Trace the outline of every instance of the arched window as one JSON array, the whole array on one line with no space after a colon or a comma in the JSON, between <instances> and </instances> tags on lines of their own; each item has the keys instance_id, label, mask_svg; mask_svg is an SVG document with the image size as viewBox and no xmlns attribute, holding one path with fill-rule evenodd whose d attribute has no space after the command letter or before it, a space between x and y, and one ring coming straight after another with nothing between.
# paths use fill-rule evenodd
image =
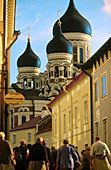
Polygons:
<instances>
[{"instance_id":1,"label":"arched window","mask_svg":"<svg viewBox=\"0 0 111 170\"><path fill-rule=\"evenodd\" d=\"M24 78L24 88L27 88L27 78Z\"/></svg>"},{"instance_id":2,"label":"arched window","mask_svg":"<svg viewBox=\"0 0 111 170\"><path fill-rule=\"evenodd\" d=\"M83 63L83 50L84 49L80 48L80 63Z\"/></svg>"},{"instance_id":3,"label":"arched window","mask_svg":"<svg viewBox=\"0 0 111 170\"><path fill-rule=\"evenodd\" d=\"M59 77L59 67L57 65L55 68L55 77Z\"/></svg>"},{"instance_id":4,"label":"arched window","mask_svg":"<svg viewBox=\"0 0 111 170\"><path fill-rule=\"evenodd\" d=\"M33 77L31 83L31 88L35 89L35 79Z\"/></svg>"},{"instance_id":5,"label":"arched window","mask_svg":"<svg viewBox=\"0 0 111 170\"><path fill-rule=\"evenodd\" d=\"M64 77L67 77L67 68L68 67L64 66Z\"/></svg>"},{"instance_id":6,"label":"arched window","mask_svg":"<svg viewBox=\"0 0 111 170\"><path fill-rule=\"evenodd\" d=\"M26 122L26 116L22 116L22 124Z\"/></svg>"},{"instance_id":7,"label":"arched window","mask_svg":"<svg viewBox=\"0 0 111 170\"><path fill-rule=\"evenodd\" d=\"M77 47L73 47L73 61L76 62L77 62Z\"/></svg>"}]
</instances>

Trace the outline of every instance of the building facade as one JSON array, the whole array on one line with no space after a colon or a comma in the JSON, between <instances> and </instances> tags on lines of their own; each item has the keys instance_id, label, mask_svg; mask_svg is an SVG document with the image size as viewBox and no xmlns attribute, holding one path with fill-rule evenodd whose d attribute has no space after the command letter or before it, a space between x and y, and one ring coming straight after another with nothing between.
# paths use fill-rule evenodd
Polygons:
<instances>
[{"instance_id":1,"label":"building facade","mask_svg":"<svg viewBox=\"0 0 111 170\"><path fill-rule=\"evenodd\" d=\"M68 139L70 144L73 144L78 150L80 154L81 150L85 149L85 146L91 146L91 127L90 98L90 81L89 77L82 72L82 73L78 76L57 96L48 104L48 107L52 109L52 144L57 148L59 148L63 143L63 139Z\"/></svg>"},{"instance_id":2,"label":"building facade","mask_svg":"<svg viewBox=\"0 0 111 170\"><path fill-rule=\"evenodd\" d=\"M111 144L110 140L111 134L110 130L111 122L110 112L111 100L111 92L110 88L111 84L111 38L109 38L105 44L91 57L91 59L85 63L85 66L86 70L90 69L90 74L92 75L93 85L92 83L93 91L93 127L94 139L96 136L100 136L102 140L103 141L108 145L111 150Z\"/></svg>"},{"instance_id":3,"label":"building facade","mask_svg":"<svg viewBox=\"0 0 111 170\"><path fill-rule=\"evenodd\" d=\"M7 130L8 122L7 124L8 114L8 108L4 102L4 95L8 93L8 89L10 82L10 63L11 47L16 40L17 40L19 33L19 31L15 31L15 9L16 5L15 0L0 0L0 121L0 129L1 131L5 131L7 137ZM4 113L5 111L5 115Z\"/></svg>"}]
</instances>

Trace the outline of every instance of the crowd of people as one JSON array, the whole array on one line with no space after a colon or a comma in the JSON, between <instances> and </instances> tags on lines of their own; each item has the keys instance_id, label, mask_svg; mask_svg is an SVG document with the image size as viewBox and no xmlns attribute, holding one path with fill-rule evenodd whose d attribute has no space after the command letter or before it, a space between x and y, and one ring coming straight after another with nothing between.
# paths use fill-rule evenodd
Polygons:
<instances>
[{"instance_id":1,"label":"crowd of people","mask_svg":"<svg viewBox=\"0 0 111 170\"><path fill-rule=\"evenodd\" d=\"M58 150L53 146L51 147L51 151L47 146L47 142L41 137L37 137L36 142L36 143L32 145L30 144L26 144L26 142L23 138L20 142L20 146L18 146L12 149L12 148L9 141L5 140L5 136L4 132L0 132L0 170L109 170L111 169L110 160L111 154L110 156L110 151L108 147L105 143L103 143L99 137L96 137L95 143L91 146L91 150L88 146L86 149L81 151L81 155L80 156L74 146L68 143L70 142L66 138L63 142L63 146L61 146Z\"/></svg>"}]
</instances>

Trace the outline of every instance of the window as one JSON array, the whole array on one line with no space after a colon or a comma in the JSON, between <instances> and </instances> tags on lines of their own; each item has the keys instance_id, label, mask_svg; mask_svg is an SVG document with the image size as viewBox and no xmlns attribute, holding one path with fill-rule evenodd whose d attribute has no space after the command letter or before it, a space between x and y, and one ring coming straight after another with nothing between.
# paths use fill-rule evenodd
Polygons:
<instances>
[{"instance_id":1,"label":"window","mask_svg":"<svg viewBox=\"0 0 111 170\"><path fill-rule=\"evenodd\" d=\"M22 124L26 122L26 116L22 116Z\"/></svg>"},{"instance_id":2,"label":"window","mask_svg":"<svg viewBox=\"0 0 111 170\"><path fill-rule=\"evenodd\" d=\"M80 48L80 63L83 63L83 50L84 49Z\"/></svg>"},{"instance_id":3,"label":"window","mask_svg":"<svg viewBox=\"0 0 111 170\"><path fill-rule=\"evenodd\" d=\"M95 137L99 136L98 135L98 122L96 122L95 125Z\"/></svg>"},{"instance_id":4,"label":"window","mask_svg":"<svg viewBox=\"0 0 111 170\"><path fill-rule=\"evenodd\" d=\"M73 47L73 61L76 62L77 62L77 47Z\"/></svg>"},{"instance_id":5,"label":"window","mask_svg":"<svg viewBox=\"0 0 111 170\"><path fill-rule=\"evenodd\" d=\"M68 67L64 66L64 77L67 77L67 68Z\"/></svg>"},{"instance_id":6,"label":"window","mask_svg":"<svg viewBox=\"0 0 111 170\"><path fill-rule=\"evenodd\" d=\"M31 133L29 133L31 132L27 133L27 142L31 142Z\"/></svg>"},{"instance_id":7,"label":"window","mask_svg":"<svg viewBox=\"0 0 111 170\"><path fill-rule=\"evenodd\" d=\"M31 83L31 88L33 88L34 90L35 86L35 79L33 77Z\"/></svg>"},{"instance_id":8,"label":"window","mask_svg":"<svg viewBox=\"0 0 111 170\"><path fill-rule=\"evenodd\" d=\"M73 78L76 78L76 73L74 71L73 76Z\"/></svg>"},{"instance_id":9,"label":"window","mask_svg":"<svg viewBox=\"0 0 111 170\"><path fill-rule=\"evenodd\" d=\"M78 127L78 123L77 114L77 107L75 107L75 112L74 123L74 127L77 128Z\"/></svg>"},{"instance_id":10,"label":"window","mask_svg":"<svg viewBox=\"0 0 111 170\"><path fill-rule=\"evenodd\" d=\"M59 77L59 67L57 65L55 68L55 77Z\"/></svg>"},{"instance_id":11,"label":"window","mask_svg":"<svg viewBox=\"0 0 111 170\"><path fill-rule=\"evenodd\" d=\"M98 87L99 89L98 84L98 80L95 84L95 88L94 86L95 90L95 100L96 102L99 98L99 91Z\"/></svg>"},{"instance_id":12,"label":"window","mask_svg":"<svg viewBox=\"0 0 111 170\"><path fill-rule=\"evenodd\" d=\"M88 122L88 104L86 100L84 103L84 124L87 124Z\"/></svg>"},{"instance_id":13,"label":"window","mask_svg":"<svg viewBox=\"0 0 111 170\"><path fill-rule=\"evenodd\" d=\"M24 88L27 88L27 78L24 78Z\"/></svg>"},{"instance_id":14,"label":"window","mask_svg":"<svg viewBox=\"0 0 111 170\"><path fill-rule=\"evenodd\" d=\"M69 119L68 128L69 126L68 130L71 131L71 111L69 111Z\"/></svg>"},{"instance_id":15,"label":"window","mask_svg":"<svg viewBox=\"0 0 111 170\"><path fill-rule=\"evenodd\" d=\"M13 144L16 144L16 135L14 133L13 138Z\"/></svg>"},{"instance_id":16,"label":"window","mask_svg":"<svg viewBox=\"0 0 111 170\"><path fill-rule=\"evenodd\" d=\"M102 77L102 97L106 96L107 94L106 79L106 75L105 75L103 76Z\"/></svg>"},{"instance_id":17,"label":"window","mask_svg":"<svg viewBox=\"0 0 111 170\"><path fill-rule=\"evenodd\" d=\"M64 126L63 124L64 133L66 133L66 115L64 114L63 120Z\"/></svg>"},{"instance_id":18,"label":"window","mask_svg":"<svg viewBox=\"0 0 111 170\"><path fill-rule=\"evenodd\" d=\"M18 125L18 116L16 116L18 115L14 116L14 127L15 129Z\"/></svg>"},{"instance_id":19,"label":"window","mask_svg":"<svg viewBox=\"0 0 111 170\"><path fill-rule=\"evenodd\" d=\"M103 140L106 144L107 142L107 119L104 119L103 122Z\"/></svg>"}]
</instances>

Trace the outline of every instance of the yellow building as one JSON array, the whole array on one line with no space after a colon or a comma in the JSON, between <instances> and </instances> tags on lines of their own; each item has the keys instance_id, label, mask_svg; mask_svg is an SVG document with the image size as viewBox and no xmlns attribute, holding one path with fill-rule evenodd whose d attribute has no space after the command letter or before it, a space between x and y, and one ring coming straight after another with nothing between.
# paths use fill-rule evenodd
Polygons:
<instances>
[{"instance_id":1,"label":"yellow building","mask_svg":"<svg viewBox=\"0 0 111 170\"><path fill-rule=\"evenodd\" d=\"M51 144L52 128L52 120L50 115L48 115L42 118L41 117L41 116L36 117L31 120L30 120L26 122L21 125L17 126L17 127L12 129L10 132L10 142L13 148L20 145L20 140L23 139L25 140L27 144L34 144L36 142L36 138L39 136L40 136L45 140L47 141L47 146L51 148Z\"/></svg>"},{"instance_id":2,"label":"yellow building","mask_svg":"<svg viewBox=\"0 0 111 170\"><path fill-rule=\"evenodd\" d=\"M79 153L88 145L89 147L91 144L91 126L90 97L90 78L82 72L79 76L74 79L68 86L64 87L64 90L49 103L48 107L52 109L52 145L53 145L57 148L58 148L63 144L63 140L67 138L68 139L70 144L72 144L78 149Z\"/></svg>"},{"instance_id":3,"label":"yellow building","mask_svg":"<svg viewBox=\"0 0 111 170\"><path fill-rule=\"evenodd\" d=\"M18 37L19 33L19 31L15 31L15 6L16 8L15 0L0 0L0 121L0 130L5 131L7 137L7 106L4 107L4 103L3 99L5 94L8 93L7 88L9 87L10 81L10 63L11 47ZM5 110L5 115L4 113Z\"/></svg>"},{"instance_id":4,"label":"yellow building","mask_svg":"<svg viewBox=\"0 0 111 170\"><path fill-rule=\"evenodd\" d=\"M105 142L111 150L111 130L110 132L111 126L111 118L110 114L111 104L111 36L101 47L84 65L85 70L89 70L92 77L93 96L93 124L94 140L96 136L99 136L103 142Z\"/></svg>"}]
</instances>

